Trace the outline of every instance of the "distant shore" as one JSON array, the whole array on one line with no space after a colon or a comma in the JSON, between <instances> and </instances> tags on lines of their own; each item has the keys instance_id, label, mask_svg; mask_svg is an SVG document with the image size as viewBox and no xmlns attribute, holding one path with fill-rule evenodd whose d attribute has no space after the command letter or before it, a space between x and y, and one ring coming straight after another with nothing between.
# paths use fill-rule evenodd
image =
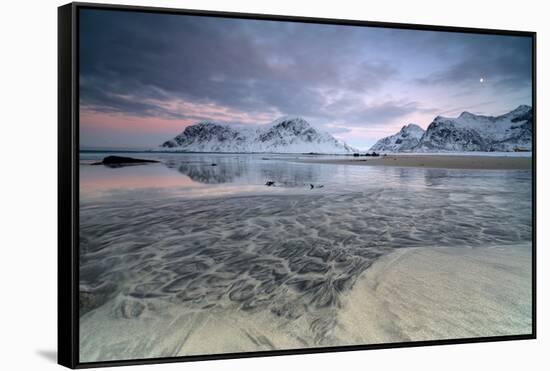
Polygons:
<instances>
[{"instance_id":1,"label":"distant shore","mask_svg":"<svg viewBox=\"0 0 550 371\"><path fill-rule=\"evenodd\" d=\"M347 165L380 166L415 167L458 169L475 169L500 170L531 169L532 165L532 158L527 156L494 156L472 155L441 155L437 154L415 155L416 154L398 155L393 154L391 155L382 155L378 157L365 157L334 159L305 159L299 161L306 163L334 164Z\"/></svg>"}]
</instances>

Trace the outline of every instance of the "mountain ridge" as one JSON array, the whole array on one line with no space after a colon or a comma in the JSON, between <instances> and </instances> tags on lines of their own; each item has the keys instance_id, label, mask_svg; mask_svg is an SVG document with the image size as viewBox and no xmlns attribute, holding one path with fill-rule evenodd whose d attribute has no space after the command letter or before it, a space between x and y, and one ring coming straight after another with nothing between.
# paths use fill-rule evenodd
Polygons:
<instances>
[{"instance_id":1,"label":"mountain ridge","mask_svg":"<svg viewBox=\"0 0 550 371\"><path fill-rule=\"evenodd\" d=\"M256 128L239 128L211 121L202 121L194 125L186 127L184 131L172 139L161 144L157 150L162 150L178 152L216 152L239 153L307 153L348 154L357 152L356 149L338 140L328 133L322 132L313 127L304 118L292 116L284 116L274 121L269 125Z\"/></svg>"},{"instance_id":2,"label":"mountain ridge","mask_svg":"<svg viewBox=\"0 0 550 371\"><path fill-rule=\"evenodd\" d=\"M494 116L478 115L465 111L455 118L436 116L427 128L414 146L404 145L394 142L405 127L398 133L381 139L369 150L383 152L468 152L472 151L489 152L496 151L500 152L523 151L530 151L532 147L532 132L533 118L532 107L525 105L520 105L515 109L502 115Z\"/></svg>"}]
</instances>

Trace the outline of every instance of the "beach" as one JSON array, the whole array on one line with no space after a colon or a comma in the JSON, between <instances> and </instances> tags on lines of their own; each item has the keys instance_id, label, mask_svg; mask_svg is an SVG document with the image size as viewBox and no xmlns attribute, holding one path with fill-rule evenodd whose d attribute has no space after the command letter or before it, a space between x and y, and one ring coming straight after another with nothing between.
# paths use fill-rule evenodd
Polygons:
<instances>
[{"instance_id":1,"label":"beach","mask_svg":"<svg viewBox=\"0 0 550 371\"><path fill-rule=\"evenodd\" d=\"M389 154L376 157L347 157L332 159L305 159L299 161L313 163L350 165L412 167L436 168L457 169L475 169L498 170L510 170L531 169L532 164L532 160L531 156L498 156L476 155L450 155L428 154Z\"/></svg>"},{"instance_id":2,"label":"beach","mask_svg":"<svg viewBox=\"0 0 550 371\"><path fill-rule=\"evenodd\" d=\"M526 334L530 332L531 284L532 187L530 170L480 170L386 166L347 166L339 162L318 163L302 161L334 161L334 157L251 154L142 154L138 157L161 162L118 168L91 165L110 154L87 153L80 164L80 332L80 362L339 346L470 337Z\"/></svg>"},{"instance_id":3,"label":"beach","mask_svg":"<svg viewBox=\"0 0 550 371\"><path fill-rule=\"evenodd\" d=\"M343 310L339 313L337 337L349 340L351 344L366 344L508 335L531 334L531 316L531 244L522 244L515 246L503 246L491 248L426 248L400 249L380 259L362 275L346 299Z\"/></svg>"},{"instance_id":4,"label":"beach","mask_svg":"<svg viewBox=\"0 0 550 371\"><path fill-rule=\"evenodd\" d=\"M400 249L379 259L361 275L354 286L343 299L341 307L336 313L336 324L324 346L372 344L441 339L452 339L491 336L529 334L531 330L531 244L489 248L422 248ZM149 300L145 306L137 308L138 302L121 295L81 318L81 360L86 361L148 357L178 356L300 348L316 346L308 335L305 317L288 323L268 311L250 312L231 308L200 311L156 300Z\"/></svg>"}]
</instances>

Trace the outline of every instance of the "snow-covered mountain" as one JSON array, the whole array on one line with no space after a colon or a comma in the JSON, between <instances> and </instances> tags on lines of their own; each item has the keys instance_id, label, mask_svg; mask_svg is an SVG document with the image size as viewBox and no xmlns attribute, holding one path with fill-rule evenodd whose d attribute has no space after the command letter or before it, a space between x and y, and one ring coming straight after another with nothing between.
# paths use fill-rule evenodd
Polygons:
<instances>
[{"instance_id":1,"label":"snow-covered mountain","mask_svg":"<svg viewBox=\"0 0 550 371\"><path fill-rule=\"evenodd\" d=\"M239 128L217 123L205 121L188 127L180 134L174 138L163 143L157 150L181 152L218 152L261 153L310 153L343 154L358 152L354 148L334 138L330 134L318 131L302 118L296 117L283 117L273 122L267 127L262 127L257 129Z\"/></svg>"},{"instance_id":2,"label":"snow-covered mountain","mask_svg":"<svg viewBox=\"0 0 550 371\"><path fill-rule=\"evenodd\" d=\"M415 150L422 152L441 151L500 151L531 150L532 144L532 132L533 118L531 106L522 105L507 114L496 116L490 116L476 115L465 111L458 118L447 118L439 116L430 124Z\"/></svg>"},{"instance_id":3,"label":"snow-covered mountain","mask_svg":"<svg viewBox=\"0 0 550 371\"><path fill-rule=\"evenodd\" d=\"M436 152L491 151L507 152L511 151L524 150L530 151L532 147L533 112L531 106L522 105L510 112L499 116L492 116L476 115L468 112L464 112L456 118L449 118L437 116L418 140L418 144L412 147L395 145L396 141L392 142L391 138L398 138L403 129L396 135L379 140L371 149L381 152Z\"/></svg>"},{"instance_id":4,"label":"snow-covered mountain","mask_svg":"<svg viewBox=\"0 0 550 371\"><path fill-rule=\"evenodd\" d=\"M398 133L381 139L374 144L370 149L370 151L381 152L404 152L413 150L419 143L425 131L420 126L411 123L402 127Z\"/></svg>"}]
</instances>

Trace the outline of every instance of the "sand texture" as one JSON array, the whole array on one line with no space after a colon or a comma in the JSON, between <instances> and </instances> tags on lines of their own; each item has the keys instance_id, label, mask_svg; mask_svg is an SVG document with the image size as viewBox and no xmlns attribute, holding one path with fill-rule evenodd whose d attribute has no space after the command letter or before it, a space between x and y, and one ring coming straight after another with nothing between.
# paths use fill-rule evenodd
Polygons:
<instances>
[{"instance_id":1,"label":"sand texture","mask_svg":"<svg viewBox=\"0 0 550 371\"><path fill-rule=\"evenodd\" d=\"M333 346L505 335L527 334L531 332L531 253L530 244L492 248L422 248L400 249L381 258L362 274L350 292L343 298L341 308L333 314L336 324L322 346ZM152 299L145 302L120 295L101 307L81 317L81 361L196 355L312 347L321 345L314 342L315 325L305 316L288 321L268 311L243 311L236 306L198 310L173 303Z\"/></svg>"},{"instance_id":2,"label":"sand texture","mask_svg":"<svg viewBox=\"0 0 550 371\"><path fill-rule=\"evenodd\" d=\"M80 362L85 362L235 352L321 347L417 339L516 333L527 326L530 298L522 296L509 302L496 296L515 292L509 288L522 287L521 293L528 293L530 258L512 253L517 247L528 244L532 236L531 171L488 171L381 166L345 166L301 163L276 157L183 155L179 158L164 156L163 163L114 169L102 166L81 165L80 210L79 272L80 286ZM454 254L429 257L435 266L419 262L419 250L447 248ZM452 312L446 305L455 300L478 309ZM404 255L387 269L378 268L397 252ZM380 292L362 284L365 275L378 285ZM490 322L478 313L494 307ZM407 277L406 292L399 290L399 278ZM519 315L513 311L520 306L526 309ZM434 324L426 324L432 318L443 318ZM154 182L165 179L164 188ZM464 258L477 251L476 258ZM265 186L269 179L275 186Z\"/></svg>"},{"instance_id":3,"label":"sand texture","mask_svg":"<svg viewBox=\"0 0 550 371\"><path fill-rule=\"evenodd\" d=\"M388 156L332 159L311 159L303 160L304 162L332 164L351 165L386 166L411 167L441 168L452 169L476 169L499 170L526 169L531 169L532 163L531 157L523 156L483 156L469 155L465 156L457 155L386 155Z\"/></svg>"},{"instance_id":4,"label":"sand texture","mask_svg":"<svg viewBox=\"0 0 550 371\"><path fill-rule=\"evenodd\" d=\"M489 248L420 248L399 250L380 259L367 270L357 282L347 298L338 318L339 325L336 333L339 338L349 340L351 344L380 343L523 334L531 334L531 244L524 245Z\"/></svg>"}]
</instances>

